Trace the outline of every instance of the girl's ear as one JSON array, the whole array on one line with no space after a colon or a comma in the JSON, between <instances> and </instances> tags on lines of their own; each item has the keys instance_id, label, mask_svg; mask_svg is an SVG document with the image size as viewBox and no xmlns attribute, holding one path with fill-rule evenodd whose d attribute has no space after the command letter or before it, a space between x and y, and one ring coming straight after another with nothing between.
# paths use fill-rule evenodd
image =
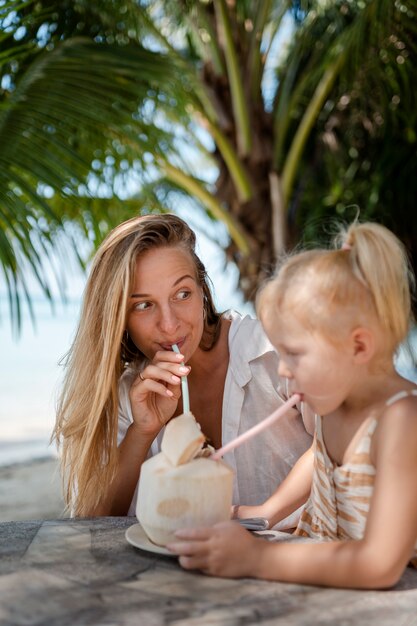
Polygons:
<instances>
[{"instance_id":1,"label":"girl's ear","mask_svg":"<svg viewBox=\"0 0 417 626\"><path fill-rule=\"evenodd\" d=\"M372 358L375 352L375 339L373 334L369 329L362 327L358 327L351 332L351 341L354 361L359 364L363 364L369 362Z\"/></svg>"}]
</instances>

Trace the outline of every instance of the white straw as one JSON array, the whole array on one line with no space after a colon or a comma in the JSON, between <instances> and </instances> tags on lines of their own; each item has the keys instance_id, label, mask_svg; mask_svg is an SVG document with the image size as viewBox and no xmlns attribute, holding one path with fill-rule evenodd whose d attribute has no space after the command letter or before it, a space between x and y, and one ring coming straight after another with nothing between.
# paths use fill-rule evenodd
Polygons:
<instances>
[{"instance_id":1,"label":"white straw","mask_svg":"<svg viewBox=\"0 0 417 626\"><path fill-rule=\"evenodd\" d=\"M302 399L299 394L294 394L281 406L269 416L262 421L251 428L213 453L210 458L214 460L218 460L226 453L242 444L269 426L283 415L298 402Z\"/></svg>"},{"instance_id":2,"label":"white straw","mask_svg":"<svg viewBox=\"0 0 417 626\"><path fill-rule=\"evenodd\" d=\"M182 400L183 398L183 413L189 413L190 411L189 393L188 386L187 377L185 376L181 376ZM177 353L181 353L177 345L173 344L172 346L172 350Z\"/></svg>"}]
</instances>

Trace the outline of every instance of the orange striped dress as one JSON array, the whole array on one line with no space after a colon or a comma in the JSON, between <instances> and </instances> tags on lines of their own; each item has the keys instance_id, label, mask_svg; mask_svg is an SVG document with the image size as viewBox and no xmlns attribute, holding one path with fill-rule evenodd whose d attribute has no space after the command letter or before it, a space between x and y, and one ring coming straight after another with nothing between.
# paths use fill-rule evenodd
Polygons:
<instances>
[{"instance_id":1,"label":"orange striped dress","mask_svg":"<svg viewBox=\"0 0 417 626\"><path fill-rule=\"evenodd\" d=\"M301 536L307 536L322 540L360 539L363 537L368 513L373 492L376 470L372 463L370 454L372 437L378 422L376 418L372 419L367 427L352 456L346 464L339 466L331 460L325 448L322 431L322 417L316 416L316 431L314 469L311 493L294 534ZM417 390L400 392L388 400L385 404L390 405L408 395L417 395ZM417 540L414 553L411 563L417 568Z\"/></svg>"}]
</instances>

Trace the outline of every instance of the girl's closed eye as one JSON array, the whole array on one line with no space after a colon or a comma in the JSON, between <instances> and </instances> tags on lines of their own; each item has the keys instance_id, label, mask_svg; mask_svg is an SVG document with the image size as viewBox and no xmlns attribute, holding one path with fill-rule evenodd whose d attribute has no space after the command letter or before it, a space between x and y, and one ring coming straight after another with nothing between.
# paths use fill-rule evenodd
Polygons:
<instances>
[{"instance_id":1,"label":"girl's closed eye","mask_svg":"<svg viewBox=\"0 0 417 626\"><path fill-rule=\"evenodd\" d=\"M278 349L277 351L280 358L284 358L285 357L290 358L294 358L300 356L301 352L301 351L295 348L285 347L280 347L279 351Z\"/></svg>"},{"instance_id":2,"label":"girl's closed eye","mask_svg":"<svg viewBox=\"0 0 417 626\"><path fill-rule=\"evenodd\" d=\"M287 350L285 353L286 356L291 358L295 358L299 356L300 354L300 352L293 350Z\"/></svg>"}]
</instances>

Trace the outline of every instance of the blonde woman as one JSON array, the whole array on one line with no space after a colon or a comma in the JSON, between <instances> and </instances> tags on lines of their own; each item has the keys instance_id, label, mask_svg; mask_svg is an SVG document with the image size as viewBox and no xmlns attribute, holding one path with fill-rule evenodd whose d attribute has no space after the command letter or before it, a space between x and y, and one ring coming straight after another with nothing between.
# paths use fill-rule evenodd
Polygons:
<instances>
[{"instance_id":1,"label":"blonde woman","mask_svg":"<svg viewBox=\"0 0 417 626\"><path fill-rule=\"evenodd\" d=\"M195 234L180 217L167 214L135 217L115 228L97 251L86 287L78 330L67 360L65 381L59 401L54 435L60 448L67 503L74 515L81 516L135 514L136 492L142 463L151 455L158 452L164 425L182 411L180 376L188 376L191 409L211 444L217 448L262 419L285 399L278 391L277 356L258 321L231 311L220 315L215 309L205 268L195 252ZM234 503L260 504L268 497L312 442L301 415L295 410L264 436L228 455L226 459L235 471ZM171 349L173 344L179 345L180 356Z\"/></svg>"}]
</instances>

